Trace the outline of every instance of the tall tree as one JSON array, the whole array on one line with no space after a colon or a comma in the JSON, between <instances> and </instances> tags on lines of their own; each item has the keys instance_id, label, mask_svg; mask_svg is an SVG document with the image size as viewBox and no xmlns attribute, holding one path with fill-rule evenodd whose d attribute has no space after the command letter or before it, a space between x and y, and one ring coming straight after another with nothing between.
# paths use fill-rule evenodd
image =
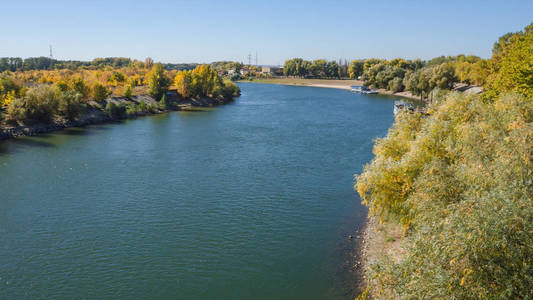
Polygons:
<instances>
[{"instance_id":1,"label":"tall tree","mask_svg":"<svg viewBox=\"0 0 533 300\"><path fill-rule=\"evenodd\" d=\"M171 82L169 78L165 74L164 66L160 63L156 63L148 75L148 91L150 95L156 100L160 100L163 94L167 92Z\"/></svg>"}]
</instances>

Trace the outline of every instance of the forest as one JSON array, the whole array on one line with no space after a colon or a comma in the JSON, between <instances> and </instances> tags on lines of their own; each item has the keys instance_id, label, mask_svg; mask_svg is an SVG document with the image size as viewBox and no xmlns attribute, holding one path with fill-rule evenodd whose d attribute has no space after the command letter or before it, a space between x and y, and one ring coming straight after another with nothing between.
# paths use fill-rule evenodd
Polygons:
<instances>
[{"instance_id":1,"label":"forest","mask_svg":"<svg viewBox=\"0 0 533 300\"><path fill-rule=\"evenodd\" d=\"M522 31L503 35L494 45L492 57L486 60L464 57L447 57L404 72L402 81L410 88L412 80L423 93L428 91L419 86L420 78L430 78L437 73L456 73L472 83L482 85L485 91L480 95L451 93L437 99L428 106L427 115L405 112L398 114L386 137L377 139L373 150L375 157L356 178L355 187L363 202L380 222L401 224L404 228L403 253L399 260L385 255L367 268L369 286L361 298L370 293L375 297L417 299L449 298L454 299L533 299L533 207L532 203L533 185L533 22ZM365 79L380 84L379 74L390 71L401 77L400 67L389 62L377 62L371 66L357 65L358 74L363 74ZM435 85L448 84L446 80L436 80Z\"/></svg>"}]
</instances>

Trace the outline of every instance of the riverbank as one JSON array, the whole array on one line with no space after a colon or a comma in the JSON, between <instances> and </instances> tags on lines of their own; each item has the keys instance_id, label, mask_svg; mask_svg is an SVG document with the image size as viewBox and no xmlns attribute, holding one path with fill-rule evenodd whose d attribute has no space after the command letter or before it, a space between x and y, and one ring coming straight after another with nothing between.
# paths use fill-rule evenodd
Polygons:
<instances>
[{"instance_id":1,"label":"riverbank","mask_svg":"<svg viewBox=\"0 0 533 300\"><path fill-rule=\"evenodd\" d=\"M387 256L397 263L404 255L403 234L403 230L402 226L392 222L380 224L379 220L374 216L368 215L361 237L361 246L359 247L360 265L355 265L354 268L362 268L363 280L359 289L364 292L365 296L371 298L384 299L397 298L389 291L384 289L374 280L372 280L371 271L372 264L375 264L380 257Z\"/></svg>"},{"instance_id":2,"label":"riverbank","mask_svg":"<svg viewBox=\"0 0 533 300\"><path fill-rule=\"evenodd\" d=\"M234 100L234 98L218 98L180 99L177 97L170 97L168 101L173 104L166 108L161 107L157 101L148 95L135 96L130 99L123 97L115 97L109 98L99 103L89 100L86 110L81 116L74 120L68 120L61 118L57 118L51 123L46 123L24 124L16 126L8 126L0 127L0 140L4 140L26 136L32 136L40 134L52 132L73 127L81 127L89 125L111 122L127 119L132 119L143 116L158 114L174 111L193 111L199 107L209 107L226 104ZM131 114L123 114L119 116L111 114L104 109L108 103L112 103L116 105L139 105L142 101L149 109L142 111L137 111Z\"/></svg>"},{"instance_id":3,"label":"riverbank","mask_svg":"<svg viewBox=\"0 0 533 300\"><path fill-rule=\"evenodd\" d=\"M242 81L245 82L257 83L278 84L282 85L305 86L311 87L330 88L340 89L347 90L351 90L351 86L354 85L362 86L363 82L359 80L353 80L349 79L341 80L330 79L332 80L322 79L315 79L293 78L268 78L266 79L255 79L251 81ZM379 93L382 94L396 96L414 100L420 100L420 96L414 95L407 91L395 93L384 89L378 89Z\"/></svg>"}]
</instances>

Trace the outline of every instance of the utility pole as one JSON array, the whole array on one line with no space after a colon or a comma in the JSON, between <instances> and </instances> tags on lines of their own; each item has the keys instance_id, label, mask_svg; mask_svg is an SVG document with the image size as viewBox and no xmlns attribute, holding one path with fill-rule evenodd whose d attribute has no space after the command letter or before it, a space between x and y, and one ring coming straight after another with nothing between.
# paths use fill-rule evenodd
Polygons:
<instances>
[{"instance_id":1,"label":"utility pole","mask_svg":"<svg viewBox=\"0 0 533 300\"><path fill-rule=\"evenodd\" d=\"M53 63L54 57L53 59L52 45L49 45L49 53L50 51L49 56L50 60L49 65L49 69L52 70L53 68Z\"/></svg>"}]
</instances>

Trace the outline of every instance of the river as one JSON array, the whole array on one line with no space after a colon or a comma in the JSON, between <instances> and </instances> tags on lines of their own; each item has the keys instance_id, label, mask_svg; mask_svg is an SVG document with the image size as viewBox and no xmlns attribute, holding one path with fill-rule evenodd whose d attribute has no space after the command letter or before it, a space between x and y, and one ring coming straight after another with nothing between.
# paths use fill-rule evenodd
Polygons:
<instances>
[{"instance_id":1,"label":"river","mask_svg":"<svg viewBox=\"0 0 533 300\"><path fill-rule=\"evenodd\" d=\"M242 96L230 104L197 112L174 112L111 124L74 128L44 135L0 142L0 299L37 298L69 299L76 298L107 299L128 298L153 299L353 299L357 276L349 267L354 242L347 238L363 225L367 212L353 189L353 178L372 157L372 144L374 139L385 135L393 120L393 97L355 94L343 90L248 83L241 83Z\"/></svg>"}]
</instances>

